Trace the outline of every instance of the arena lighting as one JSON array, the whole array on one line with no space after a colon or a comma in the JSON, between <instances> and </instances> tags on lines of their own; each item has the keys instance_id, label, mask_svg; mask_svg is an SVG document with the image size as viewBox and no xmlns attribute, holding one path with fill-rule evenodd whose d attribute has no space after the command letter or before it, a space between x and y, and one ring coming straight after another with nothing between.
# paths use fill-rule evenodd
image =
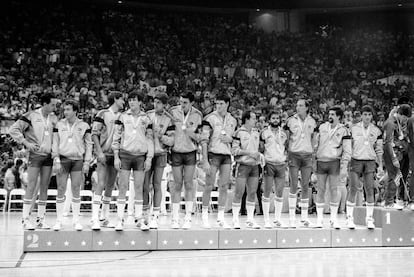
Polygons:
<instances>
[{"instance_id":1,"label":"arena lighting","mask_svg":"<svg viewBox=\"0 0 414 277\"><path fill-rule=\"evenodd\" d=\"M402 4L400 3L399 2L398 7L402 7Z\"/></svg>"},{"instance_id":2,"label":"arena lighting","mask_svg":"<svg viewBox=\"0 0 414 277\"><path fill-rule=\"evenodd\" d=\"M260 9L256 9L257 12L260 12Z\"/></svg>"},{"instance_id":3,"label":"arena lighting","mask_svg":"<svg viewBox=\"0 0 414 277\"><path fill-rule=\"evenodd\" d=\"M116 3L121 4L124 2L120 0Z\"/></svg>"}]
</instances>

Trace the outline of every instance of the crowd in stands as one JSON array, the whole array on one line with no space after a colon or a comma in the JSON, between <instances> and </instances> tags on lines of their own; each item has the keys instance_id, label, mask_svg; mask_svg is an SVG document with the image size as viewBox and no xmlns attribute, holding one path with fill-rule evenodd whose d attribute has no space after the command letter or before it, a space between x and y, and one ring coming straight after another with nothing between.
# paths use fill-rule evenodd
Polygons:
<instances>
[{"instance_id":1,"label":"crowd in stands","mask_svg":"<svg viewBox=\"0 0 414 277\"><path fill-rule=\"evenodd\" d=\"M116 90L127 94L133 91L141 91L148 96L146 109L152 109L152 96L158 91L165 91L170 97L170 106L177 103L179 91L188 88L193 90L196 96L196 106L206 115L214 109L214 96L221 91L226 91L232 95L231 112L239 118L242 111L249 108L263 115L273 109L283 109L285 119L295 112L295 102L300 97L310 98L312 104L311 113L316 120L323 120L328 108L337 104L357 117L359 108L370 103L378 113L376 119L380 125L401 95L411 95L414 83L400 80L387 84L376 81L396 74L408 75L414 72L414 37L377 30L349 30L337 28L326 37L315 31L303 33L265 33L250 26L245 16L216 14L152 11L135 11L131 13L125 11L105 10L92 13L87 9L66 9L62 7L53 9L31 8L22 9L20 5L1 13L0 22L0 117L1 121L14 120L27 111L37 107L39 96L45 92L53 92L62 100L72 98L80 102L83 120L90 122L99 109L106 107L108 92ZM2 176L22 171L16 161L25 159L16 155L16 147L5 133L1 136L2 154L1 158Z\"/></svg>"}]
</instances>

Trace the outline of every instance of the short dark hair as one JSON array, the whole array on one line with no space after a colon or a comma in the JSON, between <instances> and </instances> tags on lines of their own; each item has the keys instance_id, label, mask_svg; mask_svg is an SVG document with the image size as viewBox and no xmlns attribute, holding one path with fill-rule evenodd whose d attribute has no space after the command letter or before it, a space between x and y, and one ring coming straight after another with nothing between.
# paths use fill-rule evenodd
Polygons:
<instances>
[{"instance_id":1,"label":"short dark hair","mask_svg":"<svg viewBox=\"0 0 414 277\"><path fill-rule=\"evenodd\" d=\"M367 105L363 106L361 110L361 114L365 112L372 113L370 114L374 115L374 110L370 105Z\"/></svg>"},{"instance_id":2,"label":"short dark hair","mask_svg":"<svg viewBox=\"0 0 414 277\"><path fill-rule=\"evenodd\" d=\"M410 100L407 96L403 96L399 98L397 102L398 105L407 104L408 104Z\"/></svg>"},{"instance_id":3,"label":"short dark hair","mask_svg":"<svg viewBox=\"0 0 414 277\"><path fill-rule=\"evenodd\" d=\"M408 104L404 104L400 105L400 106L398 110L398 114L403 115L409 117L411 117L412 113L412 110L410 105Z\"/></svg>"},{"instance_id":4,"label":"short dark hair","mask_svg":"<svg viewBox=\"0 0 414 277\"><path fill-rule=\"evenodd\" d=\"M189 90L187 90L183 92L180 95L180 97L184 98L189 99L190 102L193 102L195 98L193 92Z\"/></svg>"},{"instance_id":5,"label":"short dark hair","mask_svg":"<svg viewBox=\"0 0 414 277\"><path fill-rule=\"evenodd\" d=\"M343 110L339 107L338 106L334 106L334 107L329 108L329 111L334 111L336 115L337 116L341 119L342 119L344 114Z\"/></svg>"},{"instance_id":6,"label":"short dark hair","mask_svg":"<svg viewBox=\"0 0 414 277\"><path fill-rule=\"evenodd\" d=\"M133 91L135 92L130 93L128 96L128 100L132 99L136 99L140 102L143 102L144 100L144 96L140 93Z\"/></svg>"},{"instance_id":7,"label":"short dark hair","mask_svg":"<svg viewBox=\"0 0 414 277\"><path fill-rule=\"evenodd\" d=\"M72 106L73 111L78 112L79 110L79 105L77 101L73 100L69 99L71 100L67 100L64 102L64 106L68 105Z\"/></svg>"},{"instance_id":8,"label":"short dark hair","mask_svg":"<svg viewBox=\"0 0 414 277\"><path fill-rule=\"evenodd\" d=\"M268 113L267 118L269 121L272 116L273 115L275 114L279 116L279 117L281 116L281 112L276 110L272 110Z\"/></svg>"},{"instance_id":9,"label":"short dark hair","mask_svg":"<svg viewBox=\"0 0 414 277\"><path fill-rule=\"evenodd\" d=\"M247 110L243 112L241 120L243 125L244 123L245 125L246 120L250 119L251 118L251 114L254 112L250 110Z\"/></svg>"},{"instance_id":10,"label":"short dark hair","mask_svg":"<svg viewBox=\"0 0 414 277\"><path fill-rule=\"evenodd\" d=\"M42 95L41 95L40 99L41 103L41 105L48 104L50 104L51 100L51 99L55 99L57 97L52 93L46 93Z\"/></svg>"},{"instance_id":11,"label":"short dark hair","mask_svg":"<svg viewBox=\"0 0 414 277\"><path fill-rule=\"evenodd\" d=\"M118 99L122 97L123 96L121 92L117 91L113 91L109 93L108 98L109 105L115 104L114 103L116 98L117 99Z\"/></svg>"},{"instance_id":12,"label":"short dark hair","mask_svg":"<svg viewBox=\"0 0 414 277\"><path fill-rule=\"evenodd\" d=\"M297 102L302 101L304 101L306 107L309 108L310 107L310 103L309 100L308 100L304 98L300 98L300 100L299 98Z\"/></svg>"},{"instance_id":13,"label":"short dark hair","mask_svg":"<svg viewBox=\"0 0 414 277\"><path fill-rule=\"evenodd\" d=\"M216 101L223 101L227 103L230 103L231 98L230 97L228 94L224 93L221 93L216 96Z\"/></svg>"}]
</instances>

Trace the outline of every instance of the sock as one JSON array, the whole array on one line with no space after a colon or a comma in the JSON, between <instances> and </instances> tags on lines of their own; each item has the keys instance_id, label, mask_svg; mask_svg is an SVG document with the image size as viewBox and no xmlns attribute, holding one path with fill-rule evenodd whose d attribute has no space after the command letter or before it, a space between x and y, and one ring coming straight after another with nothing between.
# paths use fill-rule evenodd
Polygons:
<instances>
[{"instance_id":1,"label":"sock","mask_svg":"<svg viewBox=\"0 0 414 277\"><path fill-rule=\"evenodd\" d=\"M185 204L186 212L186 216L187 220L188 218L191 219L191 215L193 210L193 201L186 201Z\"/></svg>"},{"instance_id":2,"label":"sock","mask_svg":"<svg viewBox=\"0 0 414 277\"><path fill-rule=\"evenodd\" d=\"M56 198L56 209L57 217L57 221L62 222L65 203L65 197L61 198Z\"/></svg>"},{"instance_id":3,"label":"sock","mask_svg":"<svg viewBox=\"0 0 414 277\"><path fill-rule=\"evenodd\" d=\"M73 223L79 222L80 206L80 198L72 198L72 205L73 213L72 211L73 217Z\"/></svg>"},{"instance_id":4,"label":"sock","mask_svg":"<svg viewBox=\"0 0 414 277\"><path fill-rule=\"evenodd\" d=\"M304 220L308 220L308 211L309 203L309 199L305 198L307 199L301 199L301 220L306 221Z\"/></svg>"},{"instance_id":5,"label":"sock","mask_svg":"<svg viewBox=\"0 0 414 277\"><path fill-rule=\"evenodd\" d=\"M135 217L136 219L140 219L142 218L143 210L143 200L136 200L134 201L135 211Z\"/></svg>"},{"instance_id":6,"label":"sock","mask_svg":"<svg viewBox=\"0 0 414 277\"><path fill-rule=\"evenodd\" d=\"M366 206L366 215L367 219L369 217L373 217L374 203L368 203L367 201Z\"/></svg>"},{"instance_id":7,"label":"sock","mask_svg":"<svg viewBox=\"0 0 414 277\"><path fill-rule=\"evenodd\" d=\"M46 201L39 200L38 203L38 208L37 217L39 218L43 218L45 217L46 209Z\"/></svg>"},{"instance_id":8,"label":"sock","mask_svg":"<svg viewBox=\"0 0 414 277\"><path fill-rule=\"evenodd\" d=\"M117 213L118 219L122 221L124 217L125 206L126 204L126 199L119 199L118 197L117 202Z\"/></svg>"},{"instance_id":9,"label":"sock","mask_svg":"<svg viewBox=\"0 0 414 277\"><path fill-rule=\"evenodd\" d=\"M207 206L202 206L202 218L208 218L208 213L209 207Z\"/></svg>"},{"instance_id":10,"label":"sock","mask_svg":"<svg viewBox=\"0 0 414 277\"><path fill-rule=\"evenodd\" d=\"M289 200L288 198L289 206L289 217L291 221L294 221L295 219L296 209L296 205L297 199L296 194L293 194L289 193Z\"/></svg>"},{"instance_id":11,"label":"sock","mask_svg":"<svg viewBox=\"0 0 414 277\"><path fill-rule=\"evenodd\" d=\"M283 198L281 197L276 197L274 202L275 206L275 219L276 221L280 221L281 219L281 215L283 204Z\"/></svg>"},{"instance_id":12,"label":"sock","mask_svg":"<svg viewBox=\"0 0 414 277\"><path fill-rule=\"evenodd\" d=\"M144 218L148 218L149 213L149 209L150 209L149 205L143 205L143 216Z\"/></svg>"},{"instance_id":13,"label":"sock","mask_svg":"<svg viewBox=\"0 0 414 277\"><path fill-rule=\"evenodd\" d=\"M239 218L239 214L241 207L241 203L234 203L233 201L232 206L232 211L233 217L233 221L237 221Z\"/></svg>"},{"instance_id":14,"label":"sock","mask_svg":"<svg viewBox=\"0 0 414 277\"><path fill-rule=\"evenodd\" d=\"M107 219L109 218L109 209L111 198L112 197L108 197L104 196L102 202L102 218Z\"/></svg>"},{"instance_id":15,"label":"sock","mask_svg":"<svg viewBox=\"0 0 414 277\"><path fill-rule=\"evenodd\" d=\"M223 206L219 206L218 209L217 220L220 221L224 221L224 213L225 207Z\"/></svg>"},{"instance_id":16,"label":"sock","mask_svg":"<svg viewBox=\"0 0 414 277\"><path fill-rule=\"evenodd\" d=\"M317 217L317 221L320 223L324 222L323 221L323 215L324 205L326 204L322 203L316 203Z\"/></svg>"},{"instance_id":17,"label":"sock","mask_svg":"<svg viewBox=\"0 0 414 277\"><path fill-rule=\"evenodd\" d=\"M22 215L23 219L25 219L29 218L30 209L31 209L32 200L30 199L23 199L23 208Z\"/></svg>"},{"instance_id":18,"label":"sock","mask_svg":"<svg viewBox=\"0 0 414 277\"><path fill-rule=\"evenodd\" d=\"M337 220L337 216L339 203L336 203L330 202L330 219L332 222L336 222Z\"/></svg>"},{"instance_id":19,"label":"sock","mask_svg":"<svg viewBox=\"0 0 414 277\"><path fill-rule=\"evenodd\" d=\"M353 213L355 205L356 204L349 201L346 202L347 217L353 217Z\"/></svg>"},{"instance_id":20,"label":"sock","mask_svg":"<svg viewBox=\"0 0 414 277\"><path fill-rule=\"evenodd\" d=\"M262 197L262 203L264 219L265 221L269 221L269 217L270 203L270 198Z\"/></svg>"},{"instance_id":21,"label":"sock","mask_svg":"<svg viewBox=\"0 0 414 277\"><path fill-rule=\"evenodd\" d=\"M154 207L153 210L153 216L156 218L158 218L160 213L160 207Z\"/></svg>"},{"instance_id":22,"label":"sock","mask_svg":"<svg viewBox=\"0 0 414 277\"><path fill-rule=\"evenodd\" d=\"M252 202L246 201L247 218L247 221L253 221L254 216L255 202Z\"/></svg>"},{"instance_id":23,"label":"sock","mask_svg":"<svg viewBox=\"0 0 414 277\"><path fill-rule=\"evenodd\" d=\"M95 193L93 197L92 210L92 220L94 221L98 221L99 219L99 211L101 203L101 195L97 195Z\"/></svg>"},{"instance_id":24,"label":"sock","mask_svg":"<svg viewBox=\"0 0 414 277\"><path fill-rule=\"evenodd\" d=\"M178 220L179 218L179 214L180 204L178 203L172 203L172 219L174 220Z\"/></svg>"}]
</instances>

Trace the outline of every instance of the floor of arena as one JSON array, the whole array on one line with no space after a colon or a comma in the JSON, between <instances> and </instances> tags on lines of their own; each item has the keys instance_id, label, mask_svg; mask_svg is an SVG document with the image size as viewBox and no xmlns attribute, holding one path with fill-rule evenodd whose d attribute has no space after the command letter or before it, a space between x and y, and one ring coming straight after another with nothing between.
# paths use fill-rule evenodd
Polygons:
<instances>
[{"instance_id":1,"label":"floor of arena","mask_svg":"<svg viewBox=\"0 0 414 277\"><path fill-rule=\"evenodd\" d=\"M414 276L414 247L345 248L267 249L225 250L156 251L121 251L99 252L57 252L23 253L23 231L20 224L20 213L0 213L0 276L68 276L130 276L134 273L138 273L142 276L253 276L327 276L331 277L340 276ZM90 214L82 214L82 222L86 230L89 226ZM160 227L167 227L170 221L163 215L160 219ZM194 228L198 228L200 220L199 216L194 216ZM71 218L67 218L64 227L70 229ZM48 224L53 225L54 215L50 214ZM341 225L346 224L343 214L340 218ZM263 219L258 216L257 222L262 225ZM243 216L240 222L245 222ZM287 220L287 215L282 219ZM211 218L212 224L215 219ZM226 219L230 222L230 217Z\"/></svg>"}]
</instances>

